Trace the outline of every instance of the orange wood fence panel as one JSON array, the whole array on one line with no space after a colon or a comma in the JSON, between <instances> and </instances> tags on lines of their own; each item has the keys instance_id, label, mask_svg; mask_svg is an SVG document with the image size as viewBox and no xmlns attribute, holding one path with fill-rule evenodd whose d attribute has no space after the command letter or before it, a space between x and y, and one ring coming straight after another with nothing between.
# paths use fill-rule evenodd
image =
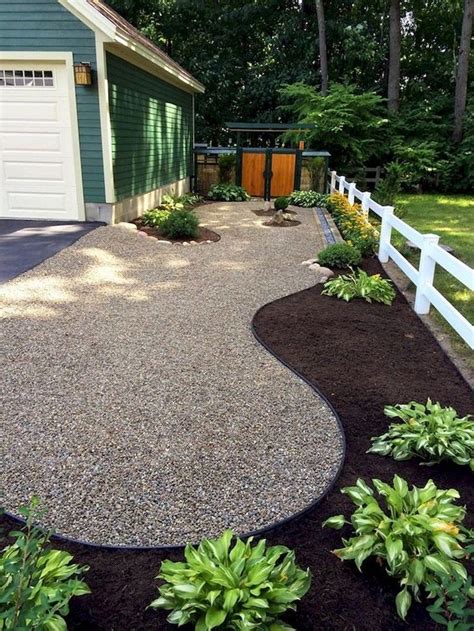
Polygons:
<instances>
[{"instance_id":1,"label":"orange wood fence panel","mask_svg":"<svg viewBox=\"0 0 474 631\"><path fill-rule=\"evenodd\" d=\"M264 174L265 168L265 153L248 153L246 152L242 154L242 185L251 196L260 197L264 197L264 192L265 178Z\"/></svg>"},{"instance_id":2,"label":"orange wood fence panel","mask_svg":"<svg viewBox=\"0 0 474 631\"><path fill-rule=\"evenodd\" d=\"M272 157L272 169L273 175L271 185L271 196L273 197L290 195L293 191L294 185L296 162L296 154L284 154L274 153Z\"/></svg>"}]
</instances>

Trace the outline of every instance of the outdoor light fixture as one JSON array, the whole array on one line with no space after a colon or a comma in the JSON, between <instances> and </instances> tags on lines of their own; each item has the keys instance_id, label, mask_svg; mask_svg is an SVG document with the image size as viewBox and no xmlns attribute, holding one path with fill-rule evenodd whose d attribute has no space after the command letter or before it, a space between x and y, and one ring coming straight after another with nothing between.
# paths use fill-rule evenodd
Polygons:
<instances>
[{"instance_id":1,"label":"outdoor light fixture","mask_svg":"<svg viewBox=\"0 0 474 631\"><path fill-rule=\"evenodd\" d=\"M92 85L92 77L91 64L87 62L82 62L78 64L74 64L74 68L75 82L76 85Z\"/></svg>"}]
</instances>

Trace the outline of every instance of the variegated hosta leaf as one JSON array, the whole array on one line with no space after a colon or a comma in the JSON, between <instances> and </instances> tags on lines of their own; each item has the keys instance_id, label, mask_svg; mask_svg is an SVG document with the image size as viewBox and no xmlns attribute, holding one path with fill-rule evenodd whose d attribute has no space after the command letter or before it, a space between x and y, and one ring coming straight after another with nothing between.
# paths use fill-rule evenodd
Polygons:
<instances>
[{"instance_id":1,"label":"variegated hosta leaf","mask_svg":"<svg viewBox=\"0 0 474 631\"><path fill-rule=\"evenodd\" d=\"M152 602L150 606L171 611L168 617L169 623L180 625L193 622L197 631L209 631L213 629L224 628L237 631L255 629L290 629L278 617L288 609L295 609L295 603L308 591L311 580L309 570L303 571L296 565L294 553L284 546L267 547L264 539L253 545L251 538L244 542L238 538L232 545L233 533L227 529L219 539L212 540L204 539L197 549L187 545L185 552L185 562L163 561L159 577L166 582L159 588L160 597Z\"/></svg>"},{"instance_id":2,"label":"variegated hosta leaf","mask_svg":"<svg viewBox=\"0 0 474 631\"><path fill-rule=\"evenodd\" d=\"M348 539L343 539L344 546L332 552L342 560L352 560L360 570L366 558L372 557L384 562L388 574L398 579L403 588L397 597L396 606L400 616L405 619L413 598L419 599L420 586L432 593L431 584L439 584L445 575L467 579L466 568L458 561L474 555L474 546L464 544L474 539L474 534L469 534L461 525L467 511L454 503L460 496L455 489L439 490L431 479L423 488L412 487L402 478L396 475L392 485L377 479L372 480L373 488L362 480L358 480L355 486L345 488L341 491L352 500L356 507L350 518L354 534ZM343 515L337 515L328 519L323 525L338 529L348 523Z\"/></svg>"},{"instance_id":3,"label":"variegated hosta leaf","mask_svg":"<svg viewBox=\"0 0 474 631\"><path fill-rule=\"evenodd\" d=\"M390 424L389 431L378 437L372 438L372 447L367 451L381 455L390 455L397 460L405 460L416 456L420 458L427 464L434 464L444 460L450 460L462 466L469 466L474 472L474 420L469 416L460 418L452 407L443 407L438 403L433 403L429 398L425 405L415 402L394 406L385 406L385 415L391 418L399 418L403 422Z\"/></svg>"}]
</instances>

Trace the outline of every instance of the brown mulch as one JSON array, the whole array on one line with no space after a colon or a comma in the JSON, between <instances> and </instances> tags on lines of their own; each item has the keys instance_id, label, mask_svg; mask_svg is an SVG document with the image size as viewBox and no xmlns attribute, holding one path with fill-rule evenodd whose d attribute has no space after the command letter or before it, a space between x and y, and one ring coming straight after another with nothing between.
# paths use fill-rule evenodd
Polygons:
<instances>
[{"instance_id":1,"label":"brown mulch","mask_svg":"<svg viewBox=\"0 0 474 631\"><path fill-rule=\"evenodd\" d=\"M173 243L180 243L192 241L199 243L209 241L216 242L220 240L221 236L217 233L205 227L200 226L196 236L192 238L188 237L182 238L170 238L161 234L158 229L144 225L142 218L138 217L130 222L133 223L137 226L138 230L145 232L145 233L158 239L158 240L169 241Z\"/></svg>"},{"instance_id":2,"label":"brown mulch","mask_svg":"<svg viewBox=\"0 0 474 631\"><path fill-rule=\"evenodd\" d=\"M270 220L271 221L264 222L263 225L271 227L281 228L297 226L301 224L301 222L296 220L285 220L281 223L277 223L273 222Z\"/></svg>"},{"instance_id":3,"label":"brown mulch","mask_svg":"<svg viewBox=\"0 0 474 631\"><path fill-rule=\"evenodd\" d=\"M406 625L396 617L394 601L398 585L374 564L369 562L360 574L353 564L340 562L330 551L340 545L340 532L321 528L322 521L331 515L349 511L351 504L338 490L343 486L352 485L359 476L368 479L375 477L390 481L396 472L419 486L431 476L440 487L456 487L471 513L474 507L473 475L468 469L449 464L421 468L416 461L400 462L366 453L371 437L385 431L389 421L383 414L383 405L414 400L425 401L428 397L454 407L463 415L474 411L474 397L470 389L434 339L399 293L392 307L355 300L348 304L322 295L320 285L268 304L255 315L254 324L256 334L268 348L325 394L339 413L347 441L347 455L341 477L328 497L304 516L273 531L267 538L273 544L284 544L295 549L299 565L311 568L313 579L311 590L298 605L298 611L285 619L299 631L336 630L379 631L426 630L435 628L422 604L413 605ZM132 631L172 629L165 621L166 614L145 609L156 594L156 575L164 558L180 559L183 553L155 550L131 551L100 548L56 542L56 546L71 551L76 562L91 565L86 578L93 594L73 600L68 621L69 630L96 631ZM371 273L383 273L377 261L371 261L363 266ZM11 519L3 518L1 524L6 530L17 526ZM469 525L474 525L471 514Z\"/></svg>"}]
</instances>

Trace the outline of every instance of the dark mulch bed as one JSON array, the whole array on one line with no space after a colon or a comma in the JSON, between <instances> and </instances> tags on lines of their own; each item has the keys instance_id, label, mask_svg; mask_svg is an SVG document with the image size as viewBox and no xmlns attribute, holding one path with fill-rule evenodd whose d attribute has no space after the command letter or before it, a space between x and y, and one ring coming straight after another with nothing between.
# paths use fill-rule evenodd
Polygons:
<instances>
[{"instance_id":1,"label":"dark mulch bed","mask_svg":"<svg viewBox=\"0 0 474 631\"><path fill-rule=\"evenodd\" d=\"M301 222L296 220L285 220L281 223L275 223L270 220L271 221L264 222L263 225L271 227L280 228L293 227L297 226L301 224Z\"/></svg>"},{"instance_id":2,"label":"dark mulch bed","mask_svg":"<svg viewBox=\"0 0 474 631\"><path fill-rule=\"evenodd\" d=\"M346 432L347 458L342 474L333 492L306 516L279 528L266 538L272 543L283 543L295 549L300 564L311 568L313 579L311 591L299 604L297 613L287 618L299 631L326 630L426 630L434 628L422 605L414 605L406 626L396 617L394 605L396 586L376 565L369 565L361 575L352 564L339 562L329 551L340 544L340 533L320 528L322 521L329 516L349 509L351 503L339 493L340 487L354 483L357 477L391 479L395 471L420 486L431 476L440 487L455 487L460 490L463 502L472 510L474 506L473 476L467 469L451 465L420 468L416 462L396 463L392 460L365 453L371 436L381 433L389 422L383 415L384 404L415 400L424 401L428 397L453 406L463 415L473 411L474 401L471 390L399 293L392 308L356 301L348 304L320 295L320 285L267 305L255 316L255 331L271 349L320 389L331 401L339 413ZM167 557L181 558L180 552L106 550L79 545L58 543L57 547L68 548L78 562L92 566L86 578L94 593L73 601L68 622L71 630L134 631L152 629L168 629L164 614L144 609L156 595L154 579L161 560ZM372 273L382 271L377 262L371 261L364 267ZM3 526L10 529L15 523L4 517Z\"/></svg>"},{"instance_id":3,"label":"dark mulch bed","mask_svg":"<svg viewBox=\"0 0 474 631\"><path fill-rule=\"evenodd\" d=\"M205 227L200 226L196 237L192 238L171 238L163 236L156 228L145 226L141 217L134 219L131 223L137 225L138 230L142 231L149 235L154 237L160 240L169 241L173 243L180 243L194 241L198 243L209 241L216 242L221 238L219 234Z\"/></svg>"}]
</instances>

